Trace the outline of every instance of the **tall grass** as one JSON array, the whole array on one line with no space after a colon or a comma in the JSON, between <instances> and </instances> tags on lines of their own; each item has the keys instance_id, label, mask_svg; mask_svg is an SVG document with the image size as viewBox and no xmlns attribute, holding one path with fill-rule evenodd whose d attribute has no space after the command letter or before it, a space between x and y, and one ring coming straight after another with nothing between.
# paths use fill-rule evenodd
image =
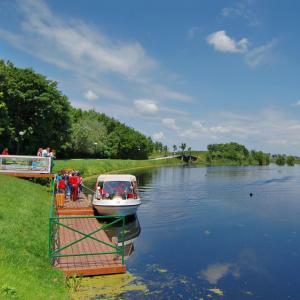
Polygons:
<instances>
[{"instance_id":1,"label":"tall grass","mask_svg":"<svg viewBox=\"0 0 300 300\"><path fill-rule=\"evenodd\" d=\"M49 216L50 194L45 187L20 179L2 175L0 178L0 299L67 299L67 293L64 286L64 275L59 271L53 269L48 258L48 230Z\"/></svg>"}]
</instances>

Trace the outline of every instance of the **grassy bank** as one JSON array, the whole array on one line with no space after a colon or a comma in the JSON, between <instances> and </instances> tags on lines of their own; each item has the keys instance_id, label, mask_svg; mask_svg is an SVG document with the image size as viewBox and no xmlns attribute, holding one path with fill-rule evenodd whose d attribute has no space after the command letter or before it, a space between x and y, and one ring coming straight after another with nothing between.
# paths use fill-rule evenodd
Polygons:
<instances>
[{"instance_id":1,"label":"grassy bank","mask_svg":"<svg viewBox=\"0 0 300 300\"><path fill-rule=\"evenodd\" d=\"M0 248L0 299L67 299L67 292L64 285L64 278L62 273L53 269L49 263L48 254L48 231L50 196L45 187L21 179L5 176L0 176L0 235L1 239Z\"/></svg>"},{"instance_id":2,"label":"grassy bank","mask_svg":"<svg viewBox=\"0 0 300 300\"><path fill-rule=\"evenodd\" d=\"M172 165L178 165L182 162L176 158L175 159L155 160L127 160L105 159L81 159L59 160L55 161L54 173L64 168L73 168L80 171L83 176L87 177L100 174L101 173L113 172L122 171L129 171L137 169L156 167Z\"/></svg>"}]
</instances>

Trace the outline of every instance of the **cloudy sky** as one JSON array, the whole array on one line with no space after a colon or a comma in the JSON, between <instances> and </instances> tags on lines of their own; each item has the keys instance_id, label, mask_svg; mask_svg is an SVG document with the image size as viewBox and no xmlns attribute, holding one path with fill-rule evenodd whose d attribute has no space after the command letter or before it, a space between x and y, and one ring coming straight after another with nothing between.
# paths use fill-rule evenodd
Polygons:
<instances>
[{"instance_id":1,"label":"cloudy sky","mask_svg":"<svg viewBox=\"0 0 300 300\"><path fill-rule=\"evenodd\" d=\"M300 47L299 36L300 20L298 16L300 2L294 1L177 1L171 0L159 1L129 0L125 1L69 0L0 0L0 58L13 61L19 67L31 67L59 83L59 88L67 95L74 106L106 113L170 146L184 142L196 149L205 149L208 143L234 141L242 143L248 147L274 153L300 154Z\"/></svg>"}]
</instances>

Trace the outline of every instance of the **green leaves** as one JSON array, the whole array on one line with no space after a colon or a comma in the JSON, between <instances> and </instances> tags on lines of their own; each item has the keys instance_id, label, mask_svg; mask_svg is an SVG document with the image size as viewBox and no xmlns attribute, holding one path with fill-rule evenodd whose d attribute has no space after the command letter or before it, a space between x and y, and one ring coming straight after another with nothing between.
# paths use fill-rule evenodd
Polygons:
<instances>
[{"instance_id":1,"label":"green leaves","mask_svg":"<svg viewBox=\"0 0 300 300\"><path fill-rule=\"evenodd\" d=\"M38 148L48 146L57 150L59 156L94 157L105 158L146 159L154 147L153 141L148 137L114 119L93 110L85 111L71 107L68 98L57 89L57 83L48 79L42 75L35 72L31 69L23 69L15 67L11 62L0 61L0 149L8 146L10 153L35 154ZM20 136L20 132L25 133Z\"/></svg>"},{"instance_id":2,"label":"green leaves","mask_svg":"<svg viewBox=\"0 0 300 300\"><path fill-rule=\"evenodd\" d=\"M12 63L0 61L0 74L1 82L0 86L1 100L6 106L6 113L0 109L0 126L3 138L0 141L0 148L8 146L11 153L16 153L17 149L21 149L22 154L31 154L36 153L37 148L48 146L60 149L61 141L67 141L69 137L70 118L69 115L70 105L67 98L60 93L56 88L56 84L30 69L24 69L16 68ZM24 132L24 135L20 139L19 132Z\"/></svg>"}]
</instances>

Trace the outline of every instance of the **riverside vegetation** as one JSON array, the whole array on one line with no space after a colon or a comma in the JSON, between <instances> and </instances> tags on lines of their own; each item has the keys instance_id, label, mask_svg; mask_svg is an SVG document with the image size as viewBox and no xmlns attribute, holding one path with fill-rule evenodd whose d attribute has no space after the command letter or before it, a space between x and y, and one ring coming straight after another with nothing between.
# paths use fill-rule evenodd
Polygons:
<instances>
[{"instance_id":1,"label":"riverside vegetation","mask_svg":"<svg viewBox=\"0 0 300 300\"><path fill-rule=\"evenodd\" d=\"M245 146L237 143L231 142L232 143L216 144L211 144L207 146L206 161L209 165L268 165L272 162L278 165L286 165L293 166L295 163L295 157L291 156L279 155L272 155L269 153L264 153L261 151L257 151L253 150L249 151Z\"/></svg>"}]
</instances>

